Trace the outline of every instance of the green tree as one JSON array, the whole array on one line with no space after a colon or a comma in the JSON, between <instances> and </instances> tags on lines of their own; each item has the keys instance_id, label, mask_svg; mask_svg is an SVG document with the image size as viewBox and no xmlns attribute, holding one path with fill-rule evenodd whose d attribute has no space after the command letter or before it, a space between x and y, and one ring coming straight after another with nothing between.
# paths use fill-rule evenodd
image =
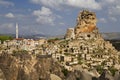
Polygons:
<instances>
[{"instance_id":1,"label":"green tree","mask_svg":"<svg viewBox=\"0 0 120 80\"><path fill-rule=\"evenodd\" d=\"M0 39L2 43L7 40L12 40L13 38L13 37L5 35L1 35L3 36L0 36Z\"/></svg>"},{"instance_id":2,"label":"green tree","mask_svg":"<svg viewBox=\"0 0 120 80\"><path fill-rule=\"evenodd\" d=\"M62 71L65 77L66 76L67 76L69 72L67 69L63 68Z\"/></svg>"}]
</instances>

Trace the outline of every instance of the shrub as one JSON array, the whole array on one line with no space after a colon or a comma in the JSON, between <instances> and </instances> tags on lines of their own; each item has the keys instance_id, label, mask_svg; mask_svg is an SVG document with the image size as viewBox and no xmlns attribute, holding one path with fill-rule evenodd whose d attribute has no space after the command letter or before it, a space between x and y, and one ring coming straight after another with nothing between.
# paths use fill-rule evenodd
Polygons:
<instances>
[{"instance_id":1,"label":"shrub","mask_svg":"<svg viewBox=\"0 0 120 80\"><path fill-rule=\"evenodd\" d=\"M68 70L64 68L63 67L62 71L65 77L66 76L68 75Z\"/></svg>"},{"instance_id":2,"label":"shrub","mask_svg":"<svg viewBox=\"0 0 120 80\"><path fill-rule=\"evenodd\" d=\"M11 36L3 35L1 37L0 35L0 39L2 43L7 40L12 40L13 38Z\"/></svg>"}]
</instances>

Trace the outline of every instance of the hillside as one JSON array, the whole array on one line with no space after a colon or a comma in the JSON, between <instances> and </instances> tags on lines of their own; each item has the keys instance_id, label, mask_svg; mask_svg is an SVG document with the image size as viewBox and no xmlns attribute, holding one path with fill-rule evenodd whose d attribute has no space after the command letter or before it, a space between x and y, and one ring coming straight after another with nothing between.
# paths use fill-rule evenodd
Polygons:
<instances>
[{"instance_id":1,"label":"hillside","mask_svg":"<svg viewBox=\"0 0 120 80\"><path fill-rule=\"evenodd\" d=\"M119 80L120 78L120 52L117 50L115 48L110 42L105 40L99 30L96 24L97 24L97 18L95 13L88 10L84 10L79 13L76 21L77 21L76 25L72 28L68 28L65 35L64 34L64 38L58 38L46 39L41 39L41 44L39 44L39 41L35 40L26 39L10 41L6 43L10 45L0 45L1 48L0 53L0 66L2 78L4 78L7 80ZM27 46L29 48L25 50L24 50ZM117 34L112 34L113 37ZM107 36L104 33L105 37ZM114 38L109 38L112 39Z\"/></svg>"}]
</instances>

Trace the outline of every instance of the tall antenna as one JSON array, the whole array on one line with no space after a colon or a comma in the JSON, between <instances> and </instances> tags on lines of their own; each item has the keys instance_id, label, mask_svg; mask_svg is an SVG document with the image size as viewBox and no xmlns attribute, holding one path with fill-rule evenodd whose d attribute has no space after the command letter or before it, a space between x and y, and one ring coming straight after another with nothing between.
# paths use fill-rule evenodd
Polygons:
<instances>
[{"instance_id":1,"label":"tall antenna","mask_svg":"<svg viewBox=\"0 0 120 80\"><path fill-rule=\"evenodd\" d=\"M16 39L18 39L18 24L16 22Z\"/></svg>"}]
</instances>

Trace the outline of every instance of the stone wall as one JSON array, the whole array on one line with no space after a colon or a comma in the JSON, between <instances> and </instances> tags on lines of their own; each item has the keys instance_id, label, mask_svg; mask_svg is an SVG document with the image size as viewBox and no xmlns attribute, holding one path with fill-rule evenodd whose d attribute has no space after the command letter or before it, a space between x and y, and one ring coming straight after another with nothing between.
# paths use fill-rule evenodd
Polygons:
<instances>
[{"instance_id":1,"label":"stone wall","mask_svg":"<svg viewBox=\"0 0 120 80\"><path fill-rule=\"evenodd\" d=\"M74 29L75 28L68 28L66 32L65 39L74 39L75 38Z\"/></svg>"}]
</instances>

